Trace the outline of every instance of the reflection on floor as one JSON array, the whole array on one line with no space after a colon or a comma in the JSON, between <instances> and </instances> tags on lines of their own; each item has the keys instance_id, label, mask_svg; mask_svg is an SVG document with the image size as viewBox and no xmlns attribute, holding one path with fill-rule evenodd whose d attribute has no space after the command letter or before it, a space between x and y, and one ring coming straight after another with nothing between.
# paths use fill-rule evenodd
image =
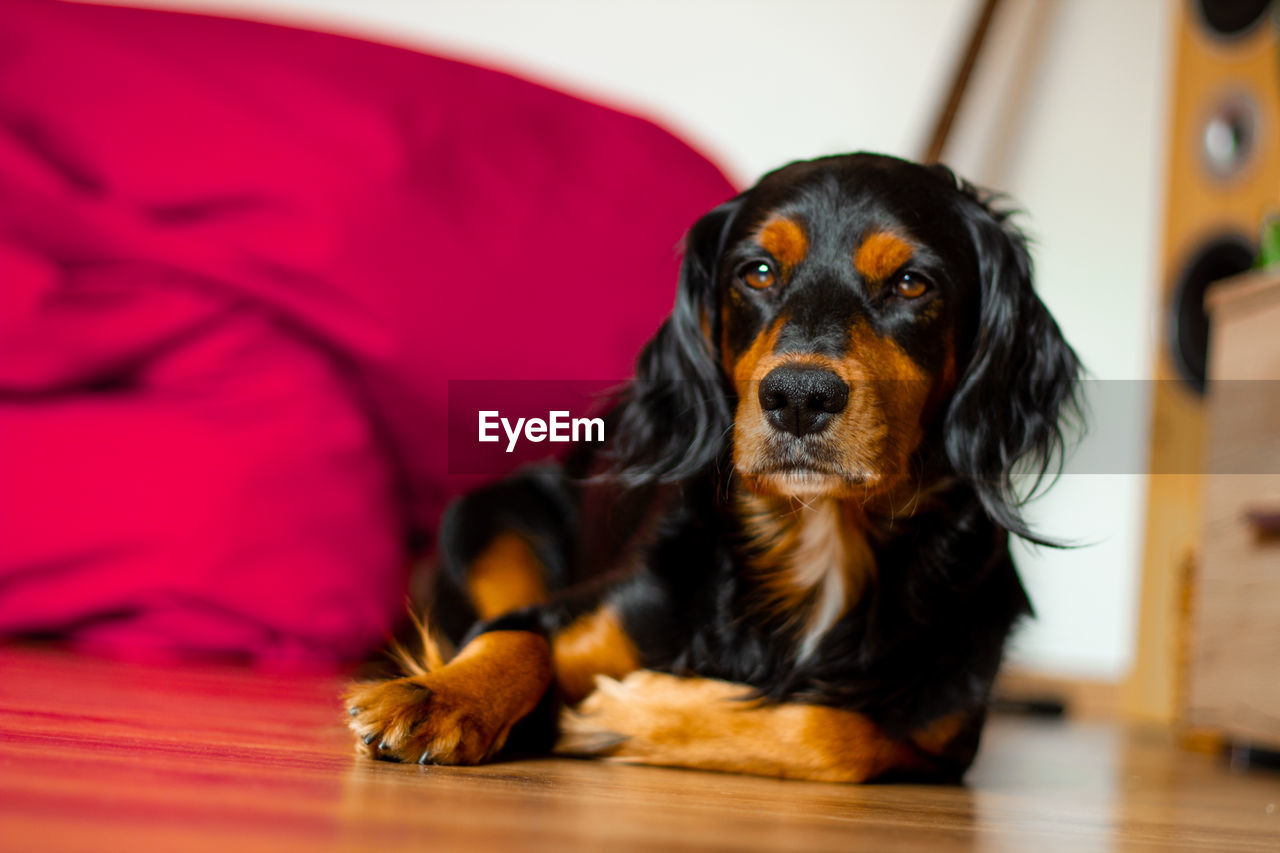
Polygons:
<instances>
[{"instance_id":1,"label":"reflection on floor","mask_svg":"<svg viewBox=\"0 0 1280 853\"><path fill-rule=\"evenodd\" d=\"M927 850L1280 850L1280 774L1233 774L1218 760L1176 749L1168 735L1101 724L1063 724L996 718L966 787L846 786L781 781L567 760L544 760L459 769L393 765L355 759L332 678L283 676L222 669L182 669L114 663L39 650L0 649L0 848L7 850L192 850L323 849L508 850L518 849Z\"/></svg>"}]
</instances>

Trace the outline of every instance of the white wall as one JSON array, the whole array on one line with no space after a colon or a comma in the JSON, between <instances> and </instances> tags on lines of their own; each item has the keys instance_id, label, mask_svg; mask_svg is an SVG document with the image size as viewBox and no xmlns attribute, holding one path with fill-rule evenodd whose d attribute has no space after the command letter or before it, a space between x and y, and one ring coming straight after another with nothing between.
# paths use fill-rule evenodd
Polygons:
<instances>
[{"instance_id":1,"label":"white wall","mask_svg":"<svg viewBox=\"0 0 1280 853\"><path fill-rule=\"evenodd\" d=\"M927 132L938 84L948 73L972 4L953 0L910 0L903 2L824 0L395 0L141 0L133 4L194 10L333 29L474 60L659 120L718 161L739 184L748 184L763 172L791 160L856 148L897 153L910 153Z\"/></svg>"},{"instance_id":2,"label":"white wall","mask_svg":"<svg viewBox=\"0 0 1280 853\"><path fill-rule=\"evenodd\" d=\"M1026 222L1035 240L1039 290L1094 377L1103 381L1149 379L1156 347L1157 276L1162 216L1166 99L1175 5L1164 0L1008 1L1000 30L993 33L994 58L980 71L976 100L961 126L951 161L979 181L1008 190L1031 215ZM1020 553L1019 566L1041 617L1019 636L1013 657L1041 669L1112 679L1123 677L1133 660L1143 542L1146 480L1137 473L1146 466L1150 387L1136 382L1088 384L1099 433L1079 455L1103 460L1110 474L1068 475L1034 510L1043 528L1092 545L1077 551ZM1120 412L1127 430L1114 430Z\"/></svg>"},{"instance_id":3,"label":"white wall","mask_svg":"<svg viewBox=\"0 0 1280 853\"><path fill-rule=\"evenodd\" d=\"M417 0L151 0L151 4L328 28L484 62L658 119L719 161L740 185L787 160L861 148L909 156L919 154L977 3L973 0L643 0L489 0L475 3ZM1149 378L1162 158L1164 89L1173 5L1162 0L1012 0L1006 2L948 160L964 175L1010 192L1031 214L1024 222L1036 239L1040 290L1095 377ZM1034 668L1111 679L1122 676L1131 661L1143 522L1143 479L1136 475L1068 476L1034 512L1046 531L1097 545L1077 551L1024 553L1020 562L1040 615L1018 638L1014 658ZM1116 439L1139 469L1145 457L1146 423L1141 399L1132 426Z\"/></svg>"}]
</instances>

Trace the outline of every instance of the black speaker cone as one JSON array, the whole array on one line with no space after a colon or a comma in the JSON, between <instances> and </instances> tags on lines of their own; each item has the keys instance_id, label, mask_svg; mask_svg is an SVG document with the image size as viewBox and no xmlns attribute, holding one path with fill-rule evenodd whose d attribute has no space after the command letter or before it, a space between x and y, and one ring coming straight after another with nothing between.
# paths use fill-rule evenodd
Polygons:
<instances>
[{"instance_id":1,"label":"black speaker cone","mask_svg":"<svg viewBox=\"0 0 1280 853\"><path fill-rule=\"evenodd\" d=\"M1192 0L1205 27L1216 36L1222 38L1232 38L1242 35L1252 29L1264 16L1267 12L1272 0Z\"/></svg>"},{"instance_id":2,"label":"black speaker cone","mask_svg":"<svg viewBox=\"0 0 1280 853\"><path fill-rule=\"evenodd\" d=\"M1170 338L1172 359L1185 381L1201 394L1205 390L1207 356L1210 327L1203 303L1206 291L1214 282L1246 271L1252 267L1256 251L1251 242L1242 236L1231 234L1212 238L1201 245L1183 268L1170 309Z\"/></svg>"}]
</instances>

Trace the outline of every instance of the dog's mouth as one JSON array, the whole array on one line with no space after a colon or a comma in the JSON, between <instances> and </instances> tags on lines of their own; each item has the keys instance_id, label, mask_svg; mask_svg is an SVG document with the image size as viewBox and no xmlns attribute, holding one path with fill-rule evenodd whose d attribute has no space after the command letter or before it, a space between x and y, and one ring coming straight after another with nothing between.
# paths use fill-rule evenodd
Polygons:
<instances>
[{"instance_id":1,"label":"dog's mouth","mask_svg":"<svg viewBox=\"0 0 1280 853\"><path fill-rule=\"evenodd\" d=\"M758 403L759 394L741 398L734 434L733 460L736 473L748 489L763 496L803 498L826 497L867 501L875 498L896 479L893 474L900 466L889 452L894 446L887 439L888 426L877 402L864 400L858 405L836 415L826 424L799 434L772 422Z\"/></svg>"},{"instance_id":2,"label":"dog's mouth","mask_svg":"<svg viewBox=\"0 0 1280 853\"><path fill-rule=\"evenodd\" d=\"M839 496L846 496L873 488L880 479L878 474L868 471L853 471L837 470L829 467L802 463L798 464L771 466L763 470L744 473L749 486L755 491L781 496L801 498Z\"/></svg>"}]
</instances>

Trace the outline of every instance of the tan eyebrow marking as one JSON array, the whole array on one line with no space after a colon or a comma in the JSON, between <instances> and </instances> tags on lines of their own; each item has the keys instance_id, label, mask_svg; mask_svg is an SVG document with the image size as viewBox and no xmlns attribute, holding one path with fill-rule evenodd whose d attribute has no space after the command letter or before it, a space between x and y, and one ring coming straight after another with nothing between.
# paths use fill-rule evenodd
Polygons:
<instances>
[{"instance_id":1,"label":"tan eyebrow marking","mask_svg":"<svg viewBox=\"0 0 1280 853\"><path fill-rule=\"evenodd\" d=\"M800 223L790 218L775 216L766 221L759 230L756 237L758 243L778 261L782 268L780 272L786 277L803 261L807 254L809 246L806 232Z\"/></svg>"},{"instance_id":2,"label":"tan eyebrow marking","mask_svg":"<svg viewBox=\"0 0 1280 853\"><path fill-rule=\"evenodd\" d=\"M865 237L855 252L853 262L858 272L870 281L878 282L882 281L909 261L913 254L912 247L901 237L889 231L874 231Z\"/></svg>"}]
</instances>

